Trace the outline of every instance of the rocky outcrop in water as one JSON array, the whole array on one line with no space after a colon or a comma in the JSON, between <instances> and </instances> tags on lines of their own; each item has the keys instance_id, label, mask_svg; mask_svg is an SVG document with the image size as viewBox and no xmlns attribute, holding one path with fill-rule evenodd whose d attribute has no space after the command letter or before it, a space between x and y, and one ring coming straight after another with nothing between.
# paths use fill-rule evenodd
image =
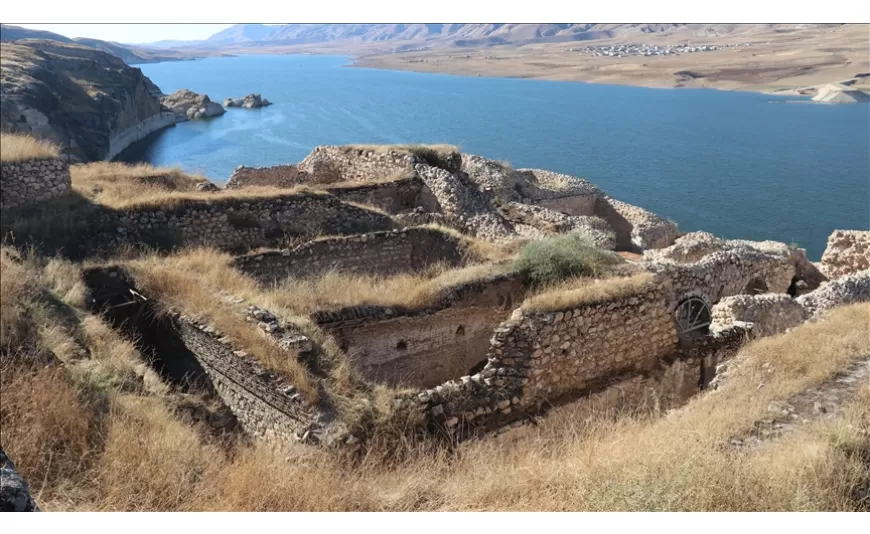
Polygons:
<instances>
[{"instance_id":1,"label":"rocky outcrop in water","mask_svg":"<svg viewBox=\"0 0 870 534\"><path fill-rule=\"evenodd\" d=\"M161 103L175 114L177 120L182 121L209 118L223 115L226 111L220 104L211 101L208 95L196 93L187 89L181 89L160 99Z\"/></svg>"},{"instance_id":2,"label":"rocky outcrop in water","mask_svg":"<svg viewBox=\"0 0 870 534\"><path fill-rule=\"evenodd\" d=\"M65 156L72 161L93 161L111 159L132 143L155 131L175 123L175 117L162 108L158 99L159 89L137 68L130 67L113 55L81 45L50 40L25 39L13 42L4 42L0 51L0 124L4 131L26 133L48 140L58 145Z\"/></svg>"},{"instance_id":3,"label":"rocky outcrop in water","mask_svg":"<svg viewBox=\"0 0 870 534\"><path fill-rule=\"evenodd\" d=\"M6 455L1 446L0 448L0 512L36 512L40 511L32 498L27 484L17 471L15 465Z\"/></svg>"},{"instance_id":4,"label":"rocky outcrop in water","mask_svg":"<svg viewBox=\"0 0 870 534\"><path fill-rule=\"evenodd\" d=\"M228 98L224 100L223 105L225 107L237 107L249 109L258 108L269 106L273 104L268 99L262 98L260 94L249 94L241 99L236 99Z\"/></svg>"}]
</instances>

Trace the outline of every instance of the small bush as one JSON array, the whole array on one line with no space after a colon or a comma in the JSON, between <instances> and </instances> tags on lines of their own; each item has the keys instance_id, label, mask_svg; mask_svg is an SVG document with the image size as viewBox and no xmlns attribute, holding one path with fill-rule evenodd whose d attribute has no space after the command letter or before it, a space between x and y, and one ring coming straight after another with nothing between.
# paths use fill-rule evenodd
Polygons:
<instances>
[{"instance_id":1,"label":"small bush","mask_svg":"<svg viewBox=\"0 0 870 534\"><path fill-rule=\"evenodd\" d=\"M532 285L546 285L553 284L565 279L584 276L600 276L619 261L615 254L595 247L587 237L578 231L569 233L529 243L521 250L515 266Z\"/></svg>"}]
</instances>

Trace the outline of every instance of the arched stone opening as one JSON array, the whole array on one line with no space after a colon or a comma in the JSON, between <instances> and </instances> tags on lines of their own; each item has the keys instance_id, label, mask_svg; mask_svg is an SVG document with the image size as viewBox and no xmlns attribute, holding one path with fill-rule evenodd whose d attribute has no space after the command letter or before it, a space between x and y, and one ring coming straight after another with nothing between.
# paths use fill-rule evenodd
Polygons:
<instances>
[{"instance_id":1,"label":"arched stone opening","mask_svg":"<svg viewBox=\"0 0 870 534\"><path fill-rule=\"evenodd\" d=\"M741 293L741 294L752 295L756 295L765 293L769 292L769 288L767 284L763 279L756 277L751 280L745 287Z\"/></svg>"},{"instance_id":2,"label":"arched stone opening","mask_svg":"<svg viewBox=\"0 0 870 534\"><path fill-rule=\"evenodd\" d=\"M702 298L695 296L683 299L676 307L674 313L678 335L681 341L693 341L708 334L711 322L711 315L709 306Z\"/></svg>"}]
</instances>

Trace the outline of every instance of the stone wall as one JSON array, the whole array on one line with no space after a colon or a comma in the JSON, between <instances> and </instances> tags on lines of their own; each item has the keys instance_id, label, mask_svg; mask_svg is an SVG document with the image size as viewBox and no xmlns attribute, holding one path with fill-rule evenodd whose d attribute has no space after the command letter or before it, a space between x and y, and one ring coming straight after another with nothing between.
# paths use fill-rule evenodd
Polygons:
<instances>
[{"instance_id":1,"label":"stone wall","mask_svg":"<svg viewBox=\"0 0 870 534\"><path fill-rule=\"evenodd\" d=\"M104 160L112 160L124 150L133 144L141 140L152 133L173 125L176 123L175 113L169 112L160 112L124 129L115 133L109 138L109 148Z\"/></svg>"},{"instance_id":2,"label":"stone wall","mask_svg":"<svg viewBox=\"0 0 870 534\"><path fill-rule=\"evenodd\" d=\"M438 203L430 190L417 174L414 173L407 177L394 180L367 184L340 184L324 188L328 192L343 201L372 206L391 214L406 213L415 210L436 213L440 210Z\"/></svg>"},{"instance_id":3,"label":"stone wall","mask_svg":"<svg viewBox=\"0 0 870 534\"><path fill-rule=\"evenodd\" d=\"M260 186L287 188L297 185L311 183L311 176L299 169L297 165L281 165L266 167L247 167L239 165L233 172L225 184L225 188L229 190Z\"/></svg>"},{"instance_id":4,"label":"stone wall","mask_svg":"<svg viewBox=\"0 0 870 534\"><path fill-rule=\"evenodd\" d=\"M808 314L813 318L819 317L825 311L837 307L859 302L870 302L870 269L851 274L845 275L833 280L824 283L816 290L798 297L796 301L806 308Z\"/></svg>"},{"instance_id":5,"label":"stone wall","mask_svg":"<svg viewBox=\"0 0 870 534\"><path fill-rule=\"evenodd\" d=\"M418 271L439 263L455 266L462 264L463 254L460 242L453 236L432 228L410 228L406 229L342 237L332 237L308 242L292 250L269 252L239 257L234 262L234 267L266 284L289 277L318 276L329 270L376 275Z\"/></svg>"},{"instance_id":6,"label":"stone wall","mask_svg":"<svg viewBox=\"0 0 870 534\"><path fill-rule=\"evenodd\" d=\"M649 249L657 249L671 246L680 235L677 225L670 221L644 209L603 195L598 199L594 210L595 214L608 222L616 234L617 245L620 249L638 252Z\"/></svg>"},{"instance_id":7,"label":"stone wall","mask_svg":"<svg viewBox=\"0 0 870 534\"><path fill-rule=\"evenodd\" d=\"M631 296L556 312L526 316L519 311L495 329L488 354L488 363L482 371L397 400L397 406L420 412L427 419L430 430L445 432L456 440L478 433L517 425L569 400L576 409L638 409L654 405L664 408L677 406L711 383L717 364L734 356L747 339L751 326L741 322L712 333L688 347L678 347L675 325L666 306L667 290L657 283ZM625 340L609 333L620 327L634 330ZM622 325L623 316L631 323Z\"/></svg>"},{"instance_id":8,"label":"stone wall","mask_svg":"<svg viewBox=\"0 0 870 534\"><path fill-rule=\"evenodd\" d=\"M644 264L647 269L669 280L672 288L669 297L669 303L672 309L685 299L692 296L701 297L710 307L724 297L747 293L752 283L756 281L764 282L767 292L778 293L785 293L789 288L796 269L789 258L747 248L720 250L707 255L695 263L682 263L669 260L650 261Z\"/></svg>"},{"instance_id":9,"label":"stone wall","mask_svg":"<svg viewBox=\"0 0 870 534\"><path fill-rule=\"evenodd\" d=\"M258 437L290 441L299 438L314 421L312 415L304 408L303 399L288 383L266 371L244 352L236 350L209 327L199 325L186 318L180 318L180 336L189 350L193 352L205 371L219 396L236 417L246 432Z\"/></svg>"},{"instance_id":10,"label":"stone wall","mask_svg":"<svg viewBox=\"0 0 870 534\"><path fill-rule=\"evenodd\" d=\"M395 175L405 173L412 169L417 160L414 156L398 151L384 149L376 151L364 148L355 149L349 146L318 146L300 163L299 168L311 175L317 183L329 183L341 181L380 181Z\"/></svg>"},{"instance_id":11,"label":"stone wall","mask_svg":"<svg viewBox=\"0 0 870 534\"><path fill-rule=\"evenodd\" d=\"M739 295L724 298L711 309L711 317L715 327L727 327L739 322L751 323L753 336L762 337L782 333L803 323L808 317L808 312L800 303L788 295L784 294L764 294L760 295Z\"/></svg>"},{"instance_id":12,"label":"stone wall","mask_svg":"<svg viewBox=\"0 0 870 534\"><path fill-rule=\"evenodd\" d=\"M117 233L124 235L127 241L165 247L206 245L228 250L241 250L273 244L286 236L311 236L321 234L333 234L344 235L392 229L393 221L384 214L343 203L330 195L306 194L293 194L285 196L216 199L210 200L188 200L168 207L144 206L117 212Z\"/></svg>"},{"instance_id":13,"label":"stone wall","mask_svg":"<svg viewBox=\"0 0 870 534\"><path fill-rule=\"evenodd\" d=\"M471 368L485 360L492 331L524 296L525 288L520 277L513 275L502 275L461 285L447 289L434 306L424 310L403 310L391 308L359 307L313 314L311 319L334 337L345 350L351 362L370 380L389 384L428 387L469 372Z\"/></svg>"},{"instance_id":14,"label":"stone wall","mask_svg":"<svg viewBox=\"0 0 870 534\"><path fill-rule=\"evenodd\" d=\"M673 353L676 348L677 339L674 321L666 305L666 292L655 284L632 296L601 303L584 305L562 312L528 315L511 332L512 341L506 348L494 347L491 352L491 360L507 364L530 358L523 388L523 405L550 398L555 398L588 388L597 380L631 371L636 372L649 367L658 359Z\"/></svg>"},{"instance_id":15,"label":"stone wall","mask_svg":"<svg viewBox=\"0 0 870 534\"><path fill-rule=\"evenodd\" d=\"M0 164L0 208L14 208L45 201L67 194L70 190L71 184L68 166L65 162L59 159L41 159Z\"/></svg>"},{"instance_id":16,"label":"stone wall","mask_svg":"<svg viewBox=\"0 0 870 534\"><path fill-rule=\"evenodd\" d=\"M836 230L829 236L826 249L821 259L821 269L828 278L836 278L844 275L851 274L864 270L870 269L870 231L844 230Z\"/></svg>"}]
</instances>

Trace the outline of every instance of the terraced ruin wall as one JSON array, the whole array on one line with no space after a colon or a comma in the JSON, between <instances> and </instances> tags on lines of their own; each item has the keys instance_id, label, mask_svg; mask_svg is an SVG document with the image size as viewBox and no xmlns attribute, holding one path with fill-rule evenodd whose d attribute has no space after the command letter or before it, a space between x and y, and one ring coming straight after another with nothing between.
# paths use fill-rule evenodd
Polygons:
<instances>
[{"instance_id":1,"label":"terraced ruin wall","mask_svg":"<svg viewBox=\"0 0 870 534\"><path fill-rule=\"evenodd\" d=\"M456 266L462 262L462 250L459 241L446 233L430 228L412 228L385 232L379 232L354 236L330 238L309 242L289 251L271 252L240 257L234 261L234 267L266 284L289 277L318 276L329 270L345 272L383 275L390 273L418 271L438 263Z\"/></svg>"},{"instance_id":2,"label":"terraced ruin wall","mask_svg":"<svg viewBox=\"0 0 870 534\"><path fill-rule=\"evenodd\" d=\"M59 159L41 159L10 163L0 164L0 208L15 208L49 200L65 195L71 190L71 184L69 170L67 163Z\"/></svg>"}]
</instances>

